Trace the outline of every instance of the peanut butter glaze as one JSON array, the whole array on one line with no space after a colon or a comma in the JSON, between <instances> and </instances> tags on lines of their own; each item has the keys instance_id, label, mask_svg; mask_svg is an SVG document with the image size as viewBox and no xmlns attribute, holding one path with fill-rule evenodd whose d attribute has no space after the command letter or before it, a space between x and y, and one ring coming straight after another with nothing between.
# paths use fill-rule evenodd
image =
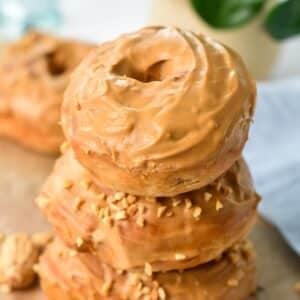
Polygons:
<instances>
[{"instance_id":1,"label":"peanut butter glaze","mask_svg":"<svg viewBox=\"0 0 300 300\"><path fill-rule=\"evenodd\" d=\"M0 61L0 117L9 119L13 118L32 127L48 136L54 136L62 142L63 138L58 122L60 118L60 109L64 90L68 82L71 71L78 65L81 60L93 47L91 45L73 41L59 39L39 32L30 32L21 39L11 44L1 52Z\"/></svg>"},{"instance_id":2,"label":"peanut butter glaze","mask_svg":"<svg viewBox=\"0 0 300 300\"><path fill-rule=\"evenodd\" d=\"M154 273L150 276L143 272L121 271L116 270L96 259L93 255L86 253L73 253L59 241L55 241L47 249L40 261L39 270L42 286L49 300L100 300L104 299L119 300L140 300L144 299L159 300L241 300L246 299L255 289L255 273L254 254L250 244L246 242L241 242L225 253L217 260L182 272L174 271L170 272Z\"/></svg>"},{"instance_id":3,"label":"peanut butter glaze","mask_svg":"<svg viewBox=\"0 0 300 300\"><path fill-rule=\"evenodd\" d=\"M147 177L158 173L184 170L194 168L204 168L214 163L231 152L240 152L247 138L249 123L252 117L255 100L255 86L239 56L228 48L208 37L175 28L161 27L147 27L135 33L123 35L114 41L103 44L88 57L74 73L70 84L66 91L62 119L66 135L81 150L109 160L116 166ZM91 165L79 157L82 163L91 170ZM222 168L215 177L226 170ZM199 182L198 187L207 183Z\"/></svg>"},{"instance_id":4,"label":"peanut butter glaze","mask_svg":"<svg viewBox=\"0 0 300 300\"><path fill-rule=\"evenodd\" d=\"M200 189L173 197L156 198L131 195L113 191L103 187L95 186L89 174L75 159L72 151L67 151L57 162L54 170L44 185L37 202L50 223L54 226L56 233L65 244L74 249L78 248L78 237L82 240L79 250L90 252L106 263L116 269L143 269L145 262L151 263L153 271L180 270L190 268L207 262L217 257L236 242L245 237L256 219L256 209L259 198L255 192L250 174L247 166L243 159L238 160L227 172L210 184ZM47 205L42 204L46 198Z\"/></svg>"}]
</instances>

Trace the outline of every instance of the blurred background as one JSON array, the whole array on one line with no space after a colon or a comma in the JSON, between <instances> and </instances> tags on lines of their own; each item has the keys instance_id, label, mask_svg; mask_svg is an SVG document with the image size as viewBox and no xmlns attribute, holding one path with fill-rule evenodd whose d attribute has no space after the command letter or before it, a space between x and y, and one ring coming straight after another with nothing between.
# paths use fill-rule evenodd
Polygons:
<instances>
[{"instance_id":1,"label":"blurred background","mask_svg":"<svg viewBox=\"0 0 300 300\"><path fill-rule=\"evenodd\" d=\"M275 0L254 0L248 1L232 0L226 1L214 0L210 1L192 0L132 0L128 1L120 0L62 0L0 0L0 26L1 40L16 38L29 28L34 27L53 31L64 36L99 42L113 38L122 33L134 30L148 24L159 24L176 25L199 32L207 33L238 50L246 61L252 73L258 79L278 79L298 75L300 71L300 36L296 35L300 32L300 0L294 0L281 1Z\"/></svg>"}]
</instances>

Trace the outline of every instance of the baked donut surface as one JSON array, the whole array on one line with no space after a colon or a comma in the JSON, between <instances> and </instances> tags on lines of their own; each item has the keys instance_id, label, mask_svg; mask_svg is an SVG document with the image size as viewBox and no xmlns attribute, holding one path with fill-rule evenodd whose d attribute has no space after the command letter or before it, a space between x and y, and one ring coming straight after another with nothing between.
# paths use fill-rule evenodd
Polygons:
<instances>
[{"instance_id":1,"label":"baked donut surface","mask_svg":"<svg viewBox=\"0 0 300 300\"><path fill-rule=\"evenodd\" d=\"M256 91L255 85L240 57L232 50L208 37L172 27L147 27L136 32L123 35L113 41L102 44L85 59L76 70L66 91L62 114L62 121L65 134L72 144L77 158L94 176L94 180L112 189L139 195L158 196L172 196L205 186L223 173L239 158L247 136L255 105Z\"/></svg>"},{"instance_id":2,"label":"baked donut surface","mask_svg":"<svg viewBox=\"0 0 300 300\"><path fill-rule=\"evenodd\" d=\"M174 197L160 197L160 198L136 196L99 187L94 184L90 175L75 159L72 150L68 150L58 161L52 173L42 189L41 194L37 199L37 203L62 240L70 247L83 251L89 251L100 258L104 262L117 269L143 268L146 261L151 263L153 270L160 271L190 268L209 261L216 257L246 235L256 219L256 209L259 198L254 189L249 171L243 159L238 160L226 173L204 188Z\"/></svg>"},{"instance_id":3,"label":"baked donut surface","mask_svg":"<svg viewBox=\"0 0 300 300\"><path fill-rule=\"evenodd\" d=\"M151 273L149 269L144 272L126 272L117 271L98 260L93 255L81 253L75 253L61 244L59 241L55 241L46 251L42 257L39 266L39 271L42 287L49 300L127 300L184 300L246 300L255 289L255 270L254 255L249 242L242 242L236 245L217 260L201 266L181 272L175 271L160 273Z\"/></svg>"},{"instance_id":4,"label":"baked donut surface","mask_svg":"<svg viewBox=\"0 0 300 300\"><path fill-rule=\"evenodd\" d=\"M62 131L59 122L63 93L68 82L70 74L83 58L94 47L91 45L74 41L61 39L42 33L34 32L30 32L18 41L11 44L2 51L0 55L0 135L13 139L26 146L41 152L50 153L58 153L59 147L64 139Z\"/></svg>"}]
</instances>

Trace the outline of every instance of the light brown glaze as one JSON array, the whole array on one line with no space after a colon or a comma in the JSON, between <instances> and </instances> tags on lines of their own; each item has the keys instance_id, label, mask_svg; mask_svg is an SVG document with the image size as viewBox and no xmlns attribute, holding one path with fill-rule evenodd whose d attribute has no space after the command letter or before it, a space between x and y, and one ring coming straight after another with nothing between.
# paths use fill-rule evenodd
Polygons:
<instances>
[{"instance_id":1,"label":"light brown glaze","mask_svg":"<svg viewBox=\"0 0 300 300\"><path fill-rule=\"evenodd\" d=\"M222 256L219 260L182 272L175 271L163 273L155 273L150 277L144 273L138 272L118 272L107 265L102 263L90 254L74 254L60 243L56 241L48 249L41 259L39 267L39 273L41 277L42 286L49 300L141 300L196 300L245 300L255 289L255 272L254 255L248 243L239 244Z\"/></svg>"},{"instance_id":2,"label":"light brown glaze","mask_svg":"<svg viewBox=\"0 0 300 300\"><path fill-rule=\"evenodd\" d=\"M69 80L70 73L78 64L81 60L94 47L88 44L60 39L42 33L30 32L17 42L13 43L3 50L0 56L0 135L11 138L30 148L43 152L50 153L58 152L59 146L62 142L64 138L59 123L63 93Z\"/></svg>"},{"instance_id":3,"label":"light brown glaze","mask_svg":"<svg viewBox=\"0 0 300 300\"><path fill-rule=\"evenodd\" d=\"M240 57L232 50L208 37L173 27L147 27L136 32L123 35L111 42L104 43L86 58L76 70L66 91L63 109L62 120L65 133L72 143L78 160L93 173L96 181L113 189L138 195L161 196L172 196L205 186L227 170L240 156L244 144L247 139L249 126L254 110L256 95L255 85Z\"/></svg>"},{"instance_id":4,"label":"light brown glaze","mask_svg":"<svg viewBox=\"0 0 300 300\"><path fill-rule=\"evenodd\" d=\"M163 198L135 197L96 186L92 183L92 179L88 172L76 161L70 149L56 164L54 170L43 187L41 194L37 201L41 209L55 229L56 233L71 247L78 248L83 251L90 251L115 268L120 269L143 268L146 262L151 263L154 270L184 269L204 263L213 259L246 235L256 219L256 208L259 198L255 192L252 184L252 180L245 162L241 159L226 173L208 186L198 190L170 198Z\"/></svg>"}]
</instances>

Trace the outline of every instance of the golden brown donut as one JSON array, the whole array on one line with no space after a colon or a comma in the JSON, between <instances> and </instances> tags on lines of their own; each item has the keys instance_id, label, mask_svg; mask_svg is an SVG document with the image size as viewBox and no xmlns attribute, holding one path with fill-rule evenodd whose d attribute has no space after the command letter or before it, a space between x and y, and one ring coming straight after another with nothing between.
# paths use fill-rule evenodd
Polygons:
<instances>
[{"instance_id":1,"label":"golden brown donut","mask_svg":"<svg viewBox=\"0 0 300 300\"><path fill-rule=\"evenodd\" d=\"M255 289L255 272L254 255L249 242L243 242L231 249L218 260L198 267L181 272L175 271L163 273L139 272L119 272L96 259L93 255L76 253L63 246L60 242L56 241L48 247L39 264L39 272L43 289L49 300L142 300L246 300Z\"/></svg>"},{"instance_id":2,"label":"golden brown donut","mask_svg":"<svg viewBox=\"0 0 300 300\"><path fill-rule=\"evenodd\" d=\"M232 50L208 37L173 27L148 27L130 34L123 35L113 41L102 44L85 59L75 71L65 94L62 116L63 127L66 135L72 143L77 157L82 164L94 174L95 181L112 189L139 195L158 196L172 196L205 186L223 173L239 158L248 134L249 124L253 114L256 96L255 84L240 57Z\"/></svg>"},{"instance_id":3,"label":"golden brown donut","mask_svg":"<svg viewBox=\"0 0 300 300\"><path fill-rule=\"evenodd\" d=\"M246 164L242 159L238 160L228 172L209 185L201 189L171 198L162 198L138 197L108 190L94 185L90 176L84 168L75 160L73 153L70 149L56 164L55 168L43 188L40 196L36 201L61 239L71 247L84 251L90 251L100 257L102 261L117 269L143 268L146 261L151 263L153 270L166 270L183 269L195 266L211 260L245 236L253 224L256 217L256 208L258 201L258 197L254 190L251 177Z\"/></svg>"},{"instance_id":4,"label":"golden brown donut","mask_svg":"<svg viewBox=\"0 0 300 300\"><path fill-rule=\"evenodd\" d=\"M66 40L56 38L42 33L30 32L17 42L13 43L3 50L0 56L0 135L11 138L30 148L43 152L50 153L54 153L58 152L59 146L64 139L61 128L58 123L60 118L60 109L62 101L62 95L69 79L70 73L81 60L93 47L92 45Z\"/></svg>"}]
</instances>

